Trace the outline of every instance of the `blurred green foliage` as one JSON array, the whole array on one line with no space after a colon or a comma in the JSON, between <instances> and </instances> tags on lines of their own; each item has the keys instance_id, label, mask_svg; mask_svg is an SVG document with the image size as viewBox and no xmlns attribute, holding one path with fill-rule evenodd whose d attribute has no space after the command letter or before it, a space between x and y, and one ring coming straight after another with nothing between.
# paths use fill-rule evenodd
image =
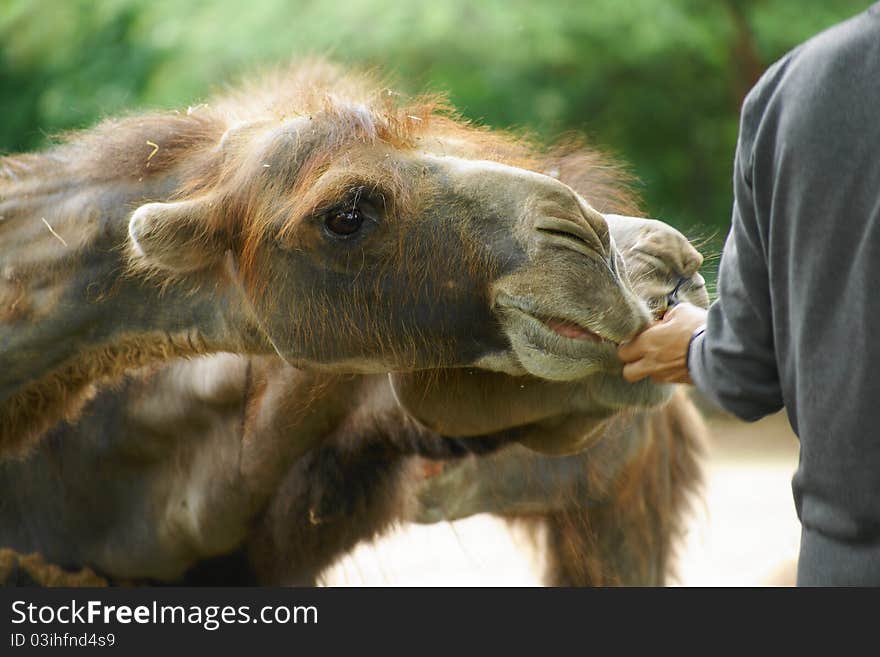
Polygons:
<instances>
[{"instance_id":1,"label":"blurred green foliage","mask_svg":"<svg viewBox=\"0 0 880 657\"><path fill-rule=\"evenodd\" d=\"M731 207L730 175L741 99L763 69L795 44L869 6L868 0L562 0L538 2L523 0L446 0L395 2L388 0L186 0L0 0L0 151L37 149L53 132L90 125L99 118L131 107L192 105L219 84L255 68L310 54L327 54L335 60L376 66L393 74L405 91L444 90L465 115L494 126L525 128L549 139L566 131L584 132L591 141L625 158L641 181L647 210L695 235L724 237Z\"/></svg>"}]
</instances>

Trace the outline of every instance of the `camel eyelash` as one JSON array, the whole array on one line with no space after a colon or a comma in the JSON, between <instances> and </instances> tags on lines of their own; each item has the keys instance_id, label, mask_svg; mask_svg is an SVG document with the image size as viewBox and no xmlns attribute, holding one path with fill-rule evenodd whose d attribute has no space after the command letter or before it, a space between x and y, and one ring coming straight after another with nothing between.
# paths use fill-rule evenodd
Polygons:
<instances>
[{"instance_id":1,"label":"camel eyelash","mask_svg":"<svg viewBox=\"0 0 880 657\"><path fill-rule=\"evenodd\" d=\"M379 224L379 215L387 214L388 209L387 195L377 187L363 184L351 187L342 200L328 203L314 212L314 217L323 218L332 213L354 210L360 206L366 205L372 212L364 213L364 218L375 224Z\"/></svg>"}]
</instances>

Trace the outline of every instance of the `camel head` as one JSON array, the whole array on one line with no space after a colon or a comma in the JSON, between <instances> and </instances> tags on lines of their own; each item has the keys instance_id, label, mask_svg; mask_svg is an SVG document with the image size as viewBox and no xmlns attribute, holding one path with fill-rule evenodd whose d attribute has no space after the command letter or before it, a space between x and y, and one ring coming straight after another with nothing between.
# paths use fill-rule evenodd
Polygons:
<instances>
[{"instance_id":1,"label":"camel head","mask_svg":"<svg viewBox=\"0 0 880 657\"><path fill-rule=\"evenodd\" d=\"M438 372L395 373L390 377L396 401L412 418L443 435L464 437L494 434L516 427L521 428L519 442L536 451L554 454L573 453L587 448L604 435L605 421L626 409L659 405L669 401L675 386L654 383L648 379L630 385L620 374L621 364L609 360L608 366L576 380L562 381L532 376L514 376L477 369L449 369ZM612 239L619 245L622 258L618 268L653 314L659 318L671 303L684 301L703 307L709 306L703 277L697 272L703 257L679 231L661 221L608 214L607 219Z\"/></svg>"},{"instance_id":2,"label":"camel head","mask_svg":"<svg viewBox=\"0 0 880 657\"><path fill-rule=\"evenodd\" d=\"M132 266L172 278L223 276L240 284L247 310L276 351L289 363L352 372L402 371L470 366L555 380L570 380L618 368L616 345L634 336L650 322L649 309L629 284L606 218L595 208L609 204L601 189L581 194L546 172L540 151L526 141L468 126L431 98L406 102L379 85L322 66L312 67L204 108L206 124L221 123L223 131L174 169L181 179L171 200L146 203L132 211L129 227Z\"/></svg>"}]
</instances>

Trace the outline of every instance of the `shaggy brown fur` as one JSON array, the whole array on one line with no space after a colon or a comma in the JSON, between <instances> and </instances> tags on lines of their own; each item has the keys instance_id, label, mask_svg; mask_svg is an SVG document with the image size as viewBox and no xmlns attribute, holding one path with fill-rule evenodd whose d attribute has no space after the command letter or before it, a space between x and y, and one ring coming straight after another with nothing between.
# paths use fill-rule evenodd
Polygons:
<instances>
[{"instance_id":1,"label":"shaggy brown fur","mask_svg":"<svg viewBox=\"0 0 880 657\"><path fill-rule=\"evenodd\" d=\"M374 539L419 513L414 497L425 484L422 480L425 462L445 464L451 470L475 461L495 462L481 476L507 476L529 480L553 458L569 462L577 474L573 480L556 479L530 501L535 505L546 499L544 513L524 515L515 509L504 510L505 501L487 496L482 508L525 528L536 540L545 539L537 548L546 555L544 582L550 586L663 586L672 573L677 540L681 538L684 515L701 482L700 462L706 427L691 401L680 390L665 409L642 411L608 422L601 443L581 454L567 457L523 456L502 447L485 454L468 454L468 441L460 441L461 452L433 453L446 442L441 438L423 434L407 442L411 449L400 449L402 440L387 427L358 428L356 442L345 434L306 454L290 471L247 540L247 560L259 583L311 585L319 581L322 572L360 543ZM560 496L560 488L568 501L558 506L552 501Z\"/></svg>"},{"instance_id":2,"label":"shaggy brown fur","mask_svg":"<svg viewBox=\"0 0 880 657\"><path fill-rule=\"evenodd\" d=\"M617 477L599 485L606 493L592 504L574 504L569 508L526 521L535 525L546 524L549 557L544 578L547 584L555 586L662 586L673 573L672 566L676 543L682 536L684 515L701 481L700 457L703 453L705 427L694 405L680 392L662 411L643 413L631 419L631 431L636 431L641 439L639 448L622 468ZM588 478L595 480L594 464L587 462Z\"/></svg>"},{"instance_id":3,"label":"shaggy brown fur","mask_svg":"<svg viewBox=\"0 0 880 657\"><path fill-rule=\"evenodd\" d=\"M309 213L340 196L340 192L362 182L387 191L403 212L412 210L405 185L391 173L351 166L360 173L316 189L315 184L331 163L355 143L406 150L437 142L444 153L470 159L494 161L564 179L570 177L572 187L590 190L590 201L601 213L638 214L638 200L621 165L572 137L548 149L532 138L474 125L461 117L440 95L405 97L371 74L350 72L317 60L261 77L224 96L181 112L160 112L106 120L92 130L66 135L61 144L42 154L13 155L0 158L0 197L64 194L74 185L137 184L175 172L180 181L171 199L211 198L213 211L198 228L201 240L232 240L242 255L240 266L247 280L252 280L255 254L266 240L284 236ZM322 135L304 159L289 143L272 138L293 120L313 122ZM266 196L264 181L254 184L247 163L261 161L273 183L286 190L287 207L271 206L279 199ZM272 218L279 213L289 218L276 235ZM298 138L290 128L291 141Z\"/></svg>"},{"instance_id":4,"label":"shaggy brown fur","mask_svg":"<svg viewBox=\"0 0 880 657\"><path fill-rule=\"evenodd\" d=\"M126 371L178 358L203 354L207 351L198 336L159 334L151 340L145 337L120 341L111 345L83 352L51 374L9 399L0 415L0 455L22 459L28 455L42 434L56 424L60 418L68 422L75 422L85 403L93 397L98 387L119 380Z\"/></svg>"},{"instance_id":5,"label":"shaggy brown fur","mask_svg":"<svg viewBox=\"0 0 880 657\"><path fill-rule=\"evenodd\" d=\"M425 463L450 464L466 458L481 458L502 449L517 438L516 430L497 435L460 440L446 438L425 430L397 411L377 417L356 413L321 444L298 459L285 475L248 535L244 548L255 581L264 584L315 585L324 570L359 544L376 538L397 524L405 523L417 514L417 493L421 484Z\"/></svg>"},{"instance_id":6,"label":"shaggy brown fur","mask_svg":"<svg viewBox=\"0 0 880 657\"><path fill-rule=\"evenodd\" d=\"M10 382L0 381L0 454L22 454L48 424L63 417L74 417L94 382L117 378L123 370L181 355L217 350L274 354L265 321L285 295L291 281L267 273L268 245L280 245L289 252L314 250L315 240L299 228L306 218L360 188L383 200L390 217L417 216L435 201L433 184L413 185L419 177L400 163L385 165L387 154L419 152L498 162L563 178L577 166L576 184L589 190L591 203L601 212L635 213L636 204L619 169L596 152L573 155L575 144L547 150L531 139L470 125L437 96L402 97L375 77L314 61L272 75L184 112L156 112L109 120L88 131L71 134L44 153L0 157L0 240L10 247L0 252L0 330L8 326L20 359L29 359L31 370L10 372ZM374 309L383 292L381 272L401 268L410 287L403 302L423 298L427 284L441 277L475 279L480 287L498 274L504 259L488 253L483 239L463 232L444 250L404 229L394 239L377 247L367 264L377 277L375 285L352 290L346 304L350 317L358 318ZM328 324L358 345L366 341L401 368L458 365L450 339L401 326L385 312L361 330L355 322L327 315L341 305L317 291L300 305L298 314L313 320L291 336L317 346L312 361L332 360L332 348L322 346ZM190 242L190 257L177 259L181 266L200 270L183 275L161 269L130 251L125 227L133 209L148 202L185 203L194 212L151 237L160 242ZM228 333L216 336L217 322L205 327L207 310L183 327L174 325L174 302L185 308L188 293L197 298L213 295L215 306L235 309L239 316ZM168 308L167 317L157 312L154 324L128 328L126 302ZM95 343L79 344L68 333L46 334L35 329L39 324L83 319L82 341L95 332ZM228 252L245 284L246 303L239 293L222 296L213 286L228 283L229 270L218 258ZM197 334L198 349L158 347L152 332ZM101 334L91 324L112 319L121 324ZM347 161L344 172L327 177L329 167ZM96 312L89 322L78 316L88 308ZM389 337L389 326L399 328L399 336ZM54 353L67 343L65 358ZM21 342L33 333L34 345Z\"/></svg>"},{"instance_id":7,"label":"shaggy brown fur","mask_svg":"<svg viewBox=\"0 0 880 657\"><path fill-rule=\"evenodd\" d=\"M153 583L182 583L188 585L314 585L326 569L360 543L380 536L394 526L420 516L420 492L432 482L424 479L425 463L444 465L446 473L466 467L466 477L488 481L499 478L545 481L530 494L528 503L547 509L540 513L524 513L502 497L485 492L468 513L492 512L532 532L546 558L544 582L554 586L662 585L667 582L685 511L700 482L699 461L705 427L693 404L680 390L666 408L625 414L606 423L602 440L582 454L565 457L544 457L505 444L515 435L453 441L424 430L396 412L372 415L366 407L351 412L322 441L291 462L255 514L239 549L221 557L200 559L181 579ZM32 468L39 481L45 468L56 471L53 461L66 458L60 450L73 441L98 445L94 462L118 461L122 463L157 457L154 446L125 444L129 430L115 449L91 438L106 416L113 417L105 403L116 393L102 392L104 400L83 428L83 435L58 435L39 449L48 456L16 467ZM30 579L20 575L7 577L6 582L30 585L51 581L96 585L96 579L72 573L65 578L60 568L46 566ZM30 511L32 524L57 524L58 519L40 518L39 503L35 500ZM67 460L56 476L69 480L83 469ZM567 475L547 478L539 470L558 467ZM121 488L107 488L124 495L130 479L124 474ZM71 479L66 485L74 497L82 494ZM64 566L74 571L79 564L66 560ZM124 577L121 583L149 583ZM96 513L94 508L84 508L78 514ZM139 508L143 501L134 499L128 504ZM454 489L447 503L456 506ZM84 452L67 449L76 459ZM0 478L0 487L14 482ZM141 447L145 455L129 451ZM241 405L228 401L230 410ZM112 507L99 513L115 514Z\"/></svg>"},{"instance_id":8,"label":"shaggy brown fur","mask_svg":"<svg viewBox=\"0 0 880 657\"><path fill-rule=\"evenodd\" d=\"M80 587L98 587L107 586L107 580L95 574L91 569L87 568L74 572L64 570L56 565L47 563L40 554L21 555L7 548L0 548L0 586Z\"/></svg>"},{"instance_id":9,"label":"shaggy brown fur","mask_svg":"<svg viewBox=\"0 0 880 657\"><path fill-rule=\"evenodd\" d=\"M436 212L440 191L418 153L503 163L565 181L603 212L633 214L638 210L624 173L601 155L571 143L545 150L530 139L470 126L434 96L406 100L369 76L347 75L320 63L312 63L184 113L157 113L108 121L42 154L0 159L0 234L16 225L15 240L37 248L15 252L0 291L15 306L1 320L26 329L44 317L57 320L72 265L83 252L98 258L96 299L129 300L132 306L100 306L82 332L88 335L108 315L125 323L145 298L162 323L121 331L68 354L0 406L0 453L23 449L59 416L73 417L97 381L154 361L221 350L242 353L274 353L267 323L275 319L293 348L309 349L301 365L333 364L332 340L341 336L359 348L343 352L337 373L346 373L347 360L382 355L380 371L461 367L510 340L497 334L498 318L488 313L486 292L511 263L528 262L520 282L540 274L572 311L586 275L598 278L616 258L603 220L560 183L546 177L516 175L512 182L534 181L539 214L578 226L587 253L557 246L532 263L527 249L488 251L486 235ZM206 466L197 440L152 443L136 407L127 421L145 436L141 445L114 446L115 434L90 431L116 415L86 414L75 427L58 427L51 450L39 454L54 486L61 470L87 488L97 471L128 493L128 476L155 480L150 493L165 501L168 480L184 489L183 502L189 502L185 467L213 467L224 477L209 477L205 496L219 493L234 511L255 520L244 546L244 575L268 583L312 581L329 560L409 514L418 459L438 457L436 442L449 443L399 414L375 416L367 395L354 401L366 415L347 405L346 388L381 389L370 376L316 376L302 397L281 386L269 395L274 378L258 371L242 385L241 399L208 407L204 414L220 413L220 430L208 421ZM606 439L590 450L570 505L548 510L554 583L657 583L662 581L683 498L695 479L695 428L649 410L607 424ZM322 275L352 275L323 289L291 278L271 256L282 249L284 263L322 248L314 232L301 230L306 219L360 190L370 190L400 229L392 238L342 259L335 249ZM226 520L175 507L166 519L160 503L146 507L181 535L183 558L175 553L169 573L199 548L212 556L237 536L203 537ZM153 201L165 206L141 237L190 255L164 267L125 247L130 210ZM481 227L501 197L459 197L446 190L455 211ZM106 451L120 450L133 469L109 473L93 463L106 463ZM623 307L604 297L579 309L604 319ZM100 517L111 525L132 520L123 499L100 499L122 515ZM499 222L490 228L508 246L511 233L531 231L529 222L513 226ZM90 409L126 407L126 398L100 393ZM482 352L455 356L455 338L464 344L481 340ZM302 444L283 443L305 420L311 432ZM448 333L430 333L438 317L456 323ZM213 459L212 430L228 439ZM82 517L97 522L93 508L77 508ZM33 358L63 340L33 347ZM287 367L294 383L311 375ZM235 308L234 321L210 313ZM578 284L563 290L560 272ZM680 417L683 402L675 401L670 418ZM503 218L522 210L516 206L494 214ZM225 284L241 275L243 291ZM429 319L422 325L405 323L421 314ZM579 268L599 256L596 270ZM47 500L48 508L75 500ZM469 438L464 453L481 443ZM38 299L33 289L53 292ZM331 295L343 289L342 304Z\"/></svg>"}]
</instances>

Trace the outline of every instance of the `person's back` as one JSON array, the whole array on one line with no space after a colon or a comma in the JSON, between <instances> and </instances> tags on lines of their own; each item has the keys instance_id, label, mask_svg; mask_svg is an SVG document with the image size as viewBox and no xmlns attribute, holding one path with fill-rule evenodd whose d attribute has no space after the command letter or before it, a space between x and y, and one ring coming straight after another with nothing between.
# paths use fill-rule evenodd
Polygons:
<instances>
[{"instance_id":1,"label":"person's back","mask_svg":"<svg viewBox=\"0 0 880 657\"><path fill-rule=\"evenodd\" d=\"M697 309L674 308L663 321L620 349L627 380L648 376L666 381L691 380L722 407L750 421L785 407L801 442L800 465L793 482L796 505L803 527L798 584L880 584L880 381L873 377L880 368L880 340L874 337L880 321L880 243L880 6L879 2L865 12L809 40L772 66L749 94L743 108L734 175L735 202L731 231L723 251L719 274L718 299L705 318ZM705 321L707 327L688 342L692 329Z\"/></svg>"},{"instance_id":2,"label":"person's back","mask_svg":"<svg viewBox=\"0 0 880 657\"><path fill-rule=\"evenodd\" d=\"M692 378L715 392L724 405L751 419L776 410L784 403L801 443L801 462L793 483L796 505L804 527L799 584L880 583L880 377L880 291L874 287L880 283L880 4L870 10L810 40L775 65L750 94L744 107L736 176L740 218L749 236L736 244L739 263L725 262L719 287L721 304L733 330L749 332L758 346L747 355L760 365L733 366L735 377L729 382L731 361L738 358L736 341L727 345L722 332L713 333L713 316L703 342L704 358L692 358ZM749 377L761 386L758 400L743 395L741 388L749 386Z\"/></svg>"}]
</instances>

